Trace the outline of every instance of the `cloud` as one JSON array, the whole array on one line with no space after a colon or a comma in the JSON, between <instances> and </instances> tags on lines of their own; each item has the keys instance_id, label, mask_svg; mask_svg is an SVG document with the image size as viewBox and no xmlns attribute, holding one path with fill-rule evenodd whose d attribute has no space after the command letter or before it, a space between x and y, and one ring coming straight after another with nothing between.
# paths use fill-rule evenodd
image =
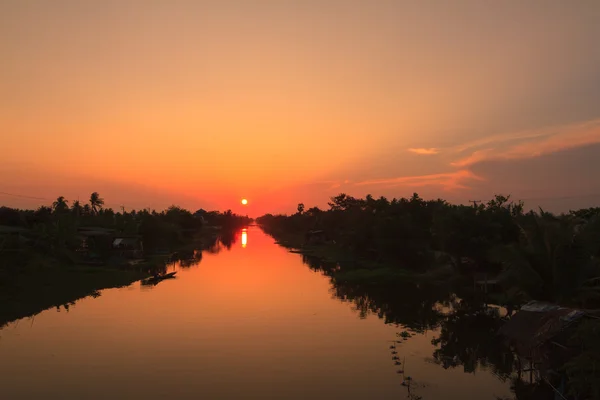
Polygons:
<instances>
[{"instance_id":1,"label":"cloud","mask_svg":"<svg viewBox=\"0 0 600 400\"><path fill-rule=\"evenodd\" d=\"M474 149L470 154L452 162L452 166L464 168L477 163L490 160L505 160L531 158L593 144L600 143L600 119L581 123L548 128L533 132L521 132L495 136L460 145L451 150L455 153L461 153L470 149ZM486 148L479 147L486 146Z\"/></svg>"},{"instance_id":2,"label":"cloud","mask_svg":"<svg viewBox=\"0 0 600 400\"><path fill-rule=\"evenodd\" d=\"M409 148L408 151L416 154L423 155L434 155L439 153L439 149L435 148Z\"/></svg>"},{"instance_id":3,"label":"cloud","mask_svg":"<svg viewBox=\"0 0 600 400\"><path fill-rule=\"evenodd\" d=\"M479 162L486 160L493 149L484 149L482 150L478 150L474 152L470 155L466 157L450 163L455 167L466 167Z\"/></svg>"},{"instance_id":4,"label":"cloud","mask_svg":"<svg viewBox=\"0 0 600 400\"><path fill-rule=\"evenodd\" d=\"M480 181L484 179L476 175L472 171L465 169L452 172L426 175L416 176L408 176L384 179L377 179L364 181L356 183L357 186L376 185L381 185L386 187L407 186L415 187L430 186L439 186L446 190L462 189L466 189L469 187L464 184L468 181L476 180Z\"/></svg>"}]
</instances>

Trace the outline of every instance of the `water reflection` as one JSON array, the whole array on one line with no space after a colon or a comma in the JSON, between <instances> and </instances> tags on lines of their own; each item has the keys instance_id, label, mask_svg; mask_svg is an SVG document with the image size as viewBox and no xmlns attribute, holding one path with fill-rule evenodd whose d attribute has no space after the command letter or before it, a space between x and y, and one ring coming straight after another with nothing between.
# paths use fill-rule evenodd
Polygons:
<instances>
[{"instance_id":1,"label":"water reflection","mask_svg":"<svg viewBox=\"0 0 600 400\"><path fill-rule=\"evenodd\" d=\"M244 249L247 245L247 229L244 228L242 232L241 237L242 246Z\"/></svg>"},{"instance_id":2,"label":"water reflection","mask_svg":"<svg viewBox=\"0 0 600 400\"><path fill-rule=\"evenodd\" d=\"M202 260L203 253L206 253L215 255L224 250L231 251L232 247L237 241L237 237L241 236L242 247L247 247L247 228L244 228L240 231L222 231L220 234L206 238L194 249L188 250L182 250L175 253L172 256L169 263L171 265L177 265L183 268L188 268L194 266L198 266Z\"/></svg>"},{"instance_id":3,"label":"water reflection","mask_svg":"<svg viewBox=\"0 0 600 400\"><path fill-rule=\"evenodd\" d=\"M489 372L501 382L510 382L514 395L505 398L526 399L534 388L537 396L542 396L538 384L534 382L530 384L521 380L522 365L517 355L497 333L499 329L505 321L506 310L488 305L473 292L458 293L451 292L445 285L419 284L404 281L392 282L387 281L370 283L350 281L336 273L341 269L346 270L351 267L323 261L315 257L303 255L302 260L312 271L318 271L328 278L332 286L331 293L342 301L351 303L360 318L366 318L370 315L376 315L388 324L392 324L402 329L390 346L392 361L398 372L405 378L412 368L404 366L403 356L407 342L431 335L432 352L423 357L423 361L447 370L460 369L461 373L471 374ZM403 379L401 383L409 389L408 397L419 397L414 390L416 386L412 376L410 380ZM543 400L547 397L535 397Z\"/></svg>"},{"instance_id":4,"label":"water reflection","mask_svg":"<svg viewBox=\"0 0 600 400\"><path fill-rule=\"evenodd\" d=\"M253 227L206 241L199 249L177 252L167 269L177 271L177 277L143 292L136 284L127 288L102 291L102 297L80 300L68 313L51 310L38 314L35 325L23 324L0 332L0 374L3 378L3 395L7 398L129 398L228 399L232 398L303 399L309 398L390 399L405 397L428 400L471 397L493 400L511 395L509 387L486 369L486 365L497 363L490 344L477 349L478 336L488 335L497 316L472 317L467 304L461 305L455 295L435 286L355 284L335 277L339 265L304 257L307 268L300 257L274 244L272 239ZM477 321L468 318L487 318L490 326L468 333L469 323ZM252 235L252 246L247 246L248 235ZM242 246L232 246L241 237ZM477 368L478 374L463 373ZM473 368L473 357L478 360Z\"/></svg>"}]
</instances>

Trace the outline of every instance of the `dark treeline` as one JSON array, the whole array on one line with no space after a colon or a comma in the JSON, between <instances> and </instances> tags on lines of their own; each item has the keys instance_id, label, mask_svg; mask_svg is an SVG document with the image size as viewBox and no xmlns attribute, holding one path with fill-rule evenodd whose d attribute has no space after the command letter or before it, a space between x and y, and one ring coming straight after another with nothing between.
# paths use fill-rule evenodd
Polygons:
<instances>
[{"instance_id":1,"label":"dark treeline","mask_svg":"<svg viewBox=\"0 0 600 400\"><path fill-rule=\"evenodd\" d=\"M0 207L0 234L3 240L0 256L8 256L7 250L19 250L17 263L27 262L27 255L40 254L64 262L76 263L81 260L77 253L82 247L95 248L97 257L105 258L110 255L102 253L111 246L101 241L111 240L114 236L131 237L139 237L143 245L144 253L151 254L157 251L172 251L197 239L205 227L208 232L221 231L232 231L251 222L250 218L234 214L229 210L225 212L199 210L193 213L177 206L172 206L163 211L147 210L116 211L110 208L104 208L104 200L95 192L90 197L89 203L81 204L78 200L69 204L68 200L61 196L52 205L42 206L35 210L23 210L4 207ZM112 236L86 234L85 230L89 232L113 232Z\"/></svg>"},{"instance_id":2,"label":"dark treeline","mask_svg":"<svg viewBox=\"0 0 600 400\"><path fill-rule=\"evenodd\" d=\"M450 204L443 200L424 201L416 194L409 199L355 198L342 194L331 199L329 209L309 208L300 203L294 215L265 215L256 220L264 230L285 246L301 249L306 264L330 277L336 297L353 303L359 314L374 313L387 322L418 332L440 329L432 343L438 347L431 360L445 368L462 367L468 373L480 366L491 368L499 378L512 380L516 398L555 398L550 388L543 384L530 384L520 378L524 367L512 348L495 333L520 305L533 299L584 309L600 308L600 208L584 209L557 215L542 210L525 212L523 203L511 201L509 197L497 196L491 201L470 206ZM556 368L567 376L570 393L581 398L600 396L600 352L597 343L600 321L592 321L581 325L568 341L579 350L567 363L559 361ZM478 284L489 280L493 286L486 294ZM489 302L505 307L501 316L497 308L489 308Z\"/></svg>"},{"instance_id":3,"label":"dark treeline","mask_svg":"<svg viewBox=\"0 0 600 400\"><path fill-rule=\"evenodd\" d=\"M456 275L497 277L505 295L504 302L518 304L530 299L550 301L565 305L584 307L600 305L600 231L600 208L580 210L561 215L555 215L542 210L525 212L523 203L510 201L509 197L497 196L491 201L474 206L454 205L440 199L425 201L415 194L409 199L392 199L367 197L361 200L342 194L331 199L328 211L314 207L306 210L303 204L298 204L298 212L292 215L266 215L256 219L266 232L281 240L303 245L310 242L316 231L323 238L320 242L339 249L356 259L378 263L389 271L400 270L420 273L451 266Z\"/></svg>"},{"instance_id":4,"label":"dark treeline","mask_svg":"<svg viewBox=\"0 0 600 400\"><path fill-rule=\"evenodd\" d=\"M193 213L174 205L161 212L150 210L115 211L104 207L104 202L98 193L92 193L88 204L82 204L78 201L71 202L60 196L53 204L33 210L24 210L0 207L0 328L8 322L34 315L47 308L71 304L79 298L98 294L101 289L128 285L149 275L164 273L169 262L179 260L184 265L193 265L201 260L202 250L217 251L220 245L228 248L235 239L235 230L252 222L248 217L236 215L229 211L223 212L199 210Z\"/></svg>"}]
</instances>

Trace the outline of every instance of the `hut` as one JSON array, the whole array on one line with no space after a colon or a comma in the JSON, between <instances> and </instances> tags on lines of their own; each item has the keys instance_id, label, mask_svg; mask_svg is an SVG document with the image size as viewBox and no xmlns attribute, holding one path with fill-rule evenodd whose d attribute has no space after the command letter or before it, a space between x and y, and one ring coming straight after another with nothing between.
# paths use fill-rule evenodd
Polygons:
<instances>
[{"instance_id":1,"label":"hut","mask_svg":"<svg viewBox=\"0 0 600 400\"><path fill-rule=\"evenodd\" d=\"M559 369L580 350L568 341L580 323L589 318L598 318L596 311L575 309L545 302L533 301L526 304L499 329L498 333L506 338L518 357L519 363L519 377L523 372L528 373L530 383L534 382L534 372L536 379L548 382L552 380L561 382L564 378L564 374Z\"/></svg>"},{"instance_id":2,"label":"hut","mask_svg":"<svg viewBox=\"0 0 600 400\"><path fill-rule=\"evenodd\" d=\"M549 303L543 302L533 301L526 304L504 325L499 329L499 334L507 338L519 350L525 353L548 344L555 343L561 347L565 347L565 343L560 343L562 340L562 333L572 327L586 316L586 311L564 307Z\"/></svg>"},{"instance_id":3,"label":"hut","mask_svg":"<svg viewBox=\"0 0 600 400\"><path fill-rule=\"evenodd\" d=\"M113 240L112 244L113 252L117 255L126 258L139 258L143 257L143 242L140 236L116 236Z\"/></svg>"}]
</instances>

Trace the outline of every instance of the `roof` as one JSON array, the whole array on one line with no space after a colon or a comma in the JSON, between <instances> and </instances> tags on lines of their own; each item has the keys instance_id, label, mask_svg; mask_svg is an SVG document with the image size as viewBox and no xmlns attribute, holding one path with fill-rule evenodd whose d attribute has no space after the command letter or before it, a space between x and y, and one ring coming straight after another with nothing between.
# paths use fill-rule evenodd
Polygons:
<instances>
[{"instance_id":1,"label":"roof","mask_svg":"<svg viewBox=\"0 0 600 400\"><path fill-rule=\"evenodd\" d=\"M572 324L587 314L585 311L571 308L561 307L555 304L533 301L523 306L506 324L501 327L498 333L526 348L531 349L536 347L551 339Z\"/></svg>"},{"instance_id":2,"label":"roof","mask_svg":"<svg viewBox=\"0 0 600 400\"><path fill-rule=\"evenodd\" d=\"M138 244L140 240L140 238L136 237L116 237L113 242L113 246L118 246L122 245L126 246L130 246Z\"/></svg>"}]
</instances>

